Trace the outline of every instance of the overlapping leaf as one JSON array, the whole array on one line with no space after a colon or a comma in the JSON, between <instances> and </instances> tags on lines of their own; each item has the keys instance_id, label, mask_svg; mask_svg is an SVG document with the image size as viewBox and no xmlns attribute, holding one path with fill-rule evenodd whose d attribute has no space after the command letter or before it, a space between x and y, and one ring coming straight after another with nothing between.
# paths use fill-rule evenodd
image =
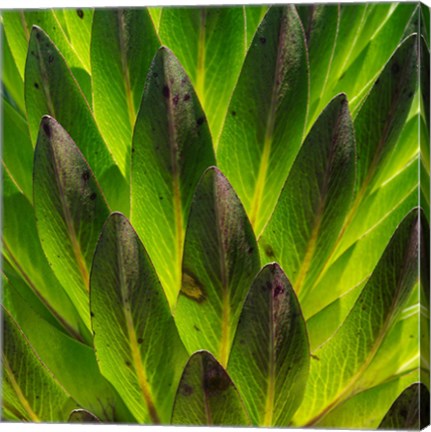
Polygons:
<instances>
[{"instance_id":1,"label":"overlapping leaf","mask_svg":"<svg viewBox=\"0 0 431 432\"><path fill-rule=\"evenodd\" d=\"M245 53L248 48L246 31L255 31L258 19L247 19L249 15L260 14L260 10L254 9L245 15L242 7L203 7L199 8L164 8L161 15L159 32L162 42L171 48L182 64L188 74L206 114L214 143L217 144L231 95L234 88L240 72Z\"/></svg>"},{"instance_id":2,"label":"overlapping leaf","mask_svg":"<svg viewBox=\"0 0 431 432\"><path fill-rule=\"evenodd\" d=\"M34 204L38 230L43 249L56 276L73 302L86 326L90 328L89 303L88 299L89 283L89 271L98 237L104 222L109 213L108 206L93 174L82 154L66 131L51 117L45 116L42 120L35 153L34 168Z\"/></svg>"},{"instance_id":3,"label":"overlapping leaf","mask_svg":"<svg viewBox=\"0 0 431 432\"><path fill-rule=\"evenodd\" d=\"M221 137L217 154L220 167L234 187L244 206L257 236L259 236L275 206L279 195L302 141L305 126L308 98L308 75L305 39L300 20L293 6L282 8L273 6L268 12L259 27L248 53L231 101Z\"/></svg>"},{"instance_id":4,"label":"overlapping leaf","mask_svg":"<svg viewBox=\"0 0 431 432\"><path fill-rule=\"evenodd\" d=\"M11 316L2 308L3 322L3 354L2 359L3 371L2 404L6 415L20 421L38 422L43 421L60 422L66 420L68 411L75 405L69 396L56 380L46 366L42 364L34 352L28 341Z\"/></svg>"},{"instance_id":5,"label":"overlapping leaf","mask_svg":"<svg viewBox=\"0 0 431 432\"><path fill-rule=\"evenodd\" d=\"M190 353L204 348L212 353L222 365L226 367L235 330L243 304L251 283L259 268L259 257L255 237L242 205L228 181L217 168L213 167L208 169L202 177L196 189L187 227L182 268L182 284L175 312L176 322L183 342Z\"/></svg>"},{"instance_id":6,"label":"overlapping leaf","mask_svg":"<svg viewBox=\"0 0 431 432\"><path fill-rule=\"evenodd\" d=\"M25 74L25 93L29 127L31 139L35 142L39 129L40 119L47 114L53 116L70 134L88 161L104 191L110 204L113 208L127 212L129 205L128 189L126 181L113 161L94 120L89 106L62 56L45 32L37 27L33 27L29 43ZM67 98L63 97L67 93Z\"/></svg>"},{"instance_id":7,"label":"overlapping leaf","mask_svg":"<svg viewBox=\"0 0 431 432\"><path fill-rule=\"evenodd\" d=\"M128 221L122 214L114 213L109 218L104 226L95 254L91 274L91 308L94 343L101 371L114 386L138 422L156 424L169 422L175 393L187 356L186 352L178 335L168 304L157 276L141 242Z\"/></svg>"},{"instance_id":8,"label":"overlapping leaf","mask_svg":"<svg viewBox=\"0 0 431 432\"><path fill-rule=\"evenodd\" d=\"M156 55L147 78L146 87L137 121L133 139L132 170L132 222L144 243L153 262L170 304L173 308L181 283L181 265L185 227L193 192L200 177L206 168L214 163L211 138L205 116L188 78L182 67L169 49L161 48Z\"/></svg>"},{"instance_id":9,"label":"overlapping leaf","mask_svg":"<svg viewBox=\"0 0 431 432\"><path fill-rule=\"evenodd\" d=\"M172 415L172 423L177 425L238 426L245 426L250 425L250 420L235 386L223 368L208 351L199 351L191 356L184 370L178 389Z\"/></svg>"},{"instance_id":10,"label":"overlapping leaf","mask_svg":"<svg viewBox=\"0 0 431 432\"><path fill-rule=\"evenodd\" d=\"M148 11L143 9L101 9L95 11L92 31L91 46L91 68L94 98L94 111L98 126L106 142L122 172L129 176L132 136L138 110L140 106L146 77L151 62L160 44Z\"/></svg>"},{"instance_id":11,"label":"overlapping leaf","mask_svg":"<svg viewBox=\"0 0 431 432\"><path fill-rule=\"evenodd\" d=\"M239 390L254 424L267 427L276 426L287 426L292 416L301 402L308 373L309 361L309 352L307 334L304 320L301 313L300 306L290 283L278 264L269 264L263 268L254 280L242 311L228 364L228 371Z\"/></svg>"},{"instance_id":12,"label":"overlapping leaf","mask_svg":"<svg viewBox=\"0 0 431 432\"><path fill-rule=\"evenodd\" d=\"M329 341L314 352L303 403L294 418L295 424L317 425L335 408L352 394L359 391L358 381L374 359L388 331L417 281L418 239L418 210L413 210L404 220L395 233L367 284L343 324ZM330 381L321 382L322 377L331 377Z\"/></svg>"},{"instance_id":13,"label":"overlapping leaf","mask_svg":"<svg viewBox=\"0 0 431 432\"><path fill-rule=\"evenodd\" d=\"M337 238L347 212L353 191L355 172L355 145L353 128L345 95L338 95L328 106L319 118L307 137L291 170L272 216L259 242L266 260L276 259L290 276L295 291L303 297L308 280L320 271L327 255Z\"/></svg>"}]
</instances>

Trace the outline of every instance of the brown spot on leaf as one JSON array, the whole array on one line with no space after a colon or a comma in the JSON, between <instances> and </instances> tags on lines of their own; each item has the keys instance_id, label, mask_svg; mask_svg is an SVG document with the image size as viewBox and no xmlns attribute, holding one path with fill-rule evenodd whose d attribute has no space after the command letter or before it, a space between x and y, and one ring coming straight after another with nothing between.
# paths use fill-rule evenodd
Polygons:
<instances>
[{"instance_id":1,"label":"brown spot on leaf","mask_svg":"<svg viewBox=\"0 0 431 432\"><path fill-rule=\"evenodd\" d=\"M237 112L236 114L236 111L231 111L231 115L234 116L236 116Z\"/></svg>"},{"instance_id":2,"label":"brown spot on leaf","mask_svg":"<svg viewBox=\"0 0 431 432\"><path fill-rule=\"evenodd\" d=\"M273 297L276 298L281 294L284 293L284 289L281 285L277 285L274 290Z\"/></svg>"},{"instance_id":3,"label":"brown spot on leaf","mask_svg":"<svg viewBox=\"0 0 431 432\"><path fill-rule=\"evenodd\" d=\"M90 178L90 172L87 170L82 173L82 180L87 183Z\"/></svg>"},{"instance_id":4,"label":"brown spot on leaf","mask_svg":"<svg viewBox=\"0 0 431 432\"><path fill-rule=\"evenodd\" d=\"M165 98L169 98L170 94L170 90L168 86L166 84L164 87L163 85L163 89L162 91L163 95Z\"/></svg>"},{"instance_id":5,"label":"brown spot on leaf","mask_svg":"<svg viewBox=\"0 0 431 432\"><path fill-rule=\"evenodd\" d=\"M200 126L205 122L205 118L203 115L201 118L200 116L197 120L197 125Z\"/></svg>"},{"instance_id":6,"label":"brown spot on leaf","mask_svg":"<svg viewBox=\"0 0 431 432\"><path fill-rule=\"evenodd\" d=\"M138 338L137 340L138 344L142 344L143 342L143 338Z\"/></svg>"},{"instance_id":7,"label":"brown spot on leaf","mask_svg":"<svg viewBox=\"0 0 431 432\"><path fill-rule=\"evenodd\" d=\"M205 369L203 383L205 392L206 392L210 395L218 394L228 389L230 385L230 381L228 376L224 372L216 363L210 362Z\"/></svg>"},{"instance_id":8,"label":"brown spot on leaf","mask_svg":"<svg viewBox=\"0 0 431 432\"><path fill-rule=\"evenodd\" d=\"M82 19L83 19L84 15L84 11L81 9L77 9L76 12L79 18Z\"/></svg>"},{"instance_id":9,"label":"brown spot on leaf","mask_svg":"<svg viewBox=\"0 0 431 432\"><path fill-rule=\"evenodd\" d=\"M39 89L39 85L36 81L34 84L34 87L37 89Z\"/></svg>"},{"instance_id":10,"label":"brown spot on leaf","mask_svg":"<svg viewBox=\"0 0 431 432\"><path fill-rule=\"evenodd\" d=\"M194 391L193 387L185 383L183 383L180 388L180 393L184 396L190 396Z\"/></svg>"},{"instance_id":11,"label":"brown spot on leaf","mask_svg":"<svg viewBox=\"0 0 431 432\"><path fill-rule=\"evenodd\" d=\"M265 254L269 257L274 257L274 252L271 246L270 245L266 245L264 248L264 250Z\"/></svg>"},{"instance_id":12,"label":"brown spot on leaf","mask_svg":"<svg viewBox=\"0 0 431 432\"><path fill-rule=\"evenodd\" d=\"M310 353L311 358L313 358L315 360L320 361L320 358L319 357L315 355Z\"/></svg>"},{"instance_id":13,"label":"brown spot on leaf","mask_svg":"<svg viewBox=\"0 0 431 432\"><path fill-rule=\"evenodd\" d=\"M90 196L90 200L94 201L97 197L97 195L94 191Z\"/></svg>"},{"instance_id":14,"label":"brown spot on leaf","mask_svg":"<svg viewBox=\"0 0 431 432\"><path fill-rule=\"evenodd\" d=\"M173 98L172 100L175 107L176 105L177 107L179 100L179 96L177 93Z\"/></svg>"},{"instance_id":15,"label":"brown spot on leaf","mask_svg":"<svg viewBox=\"0 0 431 432\"><path fill-rule=\"evenodd\" d=\"M190 100L190 95L187 93L186 93L183 98L183 101L187 101Z\"/></svg>"},{"instance_id":16,"label":"brown spot on leaf","mask_svg":"<svg viewBox=\"0 0 431 432\"><path fill-rule=\"evenodd\" d=\"M260 43L262 44L266 44L266 38L262 36L262 37L259 38Z\"/></svg>"},{"instance_id":17,"label":"brown spot on leaf","mask_svg":"<svg viewBox=\"0 0 431 432\"><path fill-rule=\"evenodd\" d=\"M51 129L49 124L45 122L43 124L43 129L47 137L50 138L51 136Z\"/></svg>"},{"instance_id":18,"label":"brown spot on leaf","mask_svg":"<svg viewBox=\"0 0 431 432\"><path fill-rule=\"evenodd\" d=\"M206 295L203 288L202 284L198 281L196 277L189 272L183 271L182 281L182 285L180 293L184 295L190 299L196 301L197 303L201 303L206 300Z\"/></svg>"}]
</instances>

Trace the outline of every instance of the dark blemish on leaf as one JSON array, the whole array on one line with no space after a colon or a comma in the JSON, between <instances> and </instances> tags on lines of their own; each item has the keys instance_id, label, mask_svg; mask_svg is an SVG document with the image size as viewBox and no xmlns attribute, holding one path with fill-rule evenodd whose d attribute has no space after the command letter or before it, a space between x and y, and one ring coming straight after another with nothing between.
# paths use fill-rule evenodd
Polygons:
<instances>
[{"instance_id":1,"label":"dark blemish on leaf","mask_svg":"<svg viewBox=\"0 0 431 432\"><path fill-rule=\"evenodd\" d=\"M196 331L200 332L201 331L200 328L195 325L193 326Z\"/></svg>"},{"instance_id":2,"label":"dark blemish on leaf","mask_svg":"<svg viewBox=\"0 0 431 432\"><path fill-rule=\"evenodd\" d=\"M261 43L261 44L265 44L266 42L266 38L264 37L260 37L259 40Z\"/></svg>"},{"instance_id":3,"label":"dark blemish on leaf","mask_svg":"<svg viewBox=\"0 0 431 432\"><path fill-rule=\"evenodd\" d=\"M36 395L36 399L39 399L40 398L39 395Z\"/></svg>"},{"instance_id":4,"label":"dark blemish on leaf","mask_svg":"<svg viewBox=\"0 0 431 432\"><path fill-rule=\"evenodd\" d=\"M250 247L247 252L248 252L249 256L250 255L254 252L254 248L252 247Z\"/></svg>"},{"instance_id":5,"label":"dark blemish on leaf","mask_svg":"<svg viewBox=\"0 0 431 432\"><path fill-rule=\"evenodd\" d=\"M274 252L271 246L268 245L264 247L265 254L269 257L274 257Z\"/></svg>"},{"instance_id":6,"label":"dark blemish on leaf","mask_svg":"<svg viewBox=\"0 0 431 432\"><path fill-rule=\"evenodd\" d=\"M84 13L82 9L77 9L76 12L79 18L82 19L83 19L84 15Z\"/></svg>"},{"instance_id":7,"label":"dark blemish on leaf","mask_svg":"<svg viewBox=\"0 0 431 432\"><path fill-rule=\"evenodd\" d=\"M201 116L203 117L199 117L197 120L197 125L200 126L205 122L205 117Z\"/></svg>"},{"instance_id":8,"label":"dark blemish on leaf","mask_svg":"<svg viewBox=\"0 0 431 432\"><path fill-rule=\"evenodd\" d=\"M187 93L186 93L183 98L183 101L187 101L190 100L190 95Z\"/></svg>"},{"instance_id":9,"label":"dark blemish on leaf","mask_svg":"<svg viewBox=\"0 0 431 432\"><path fill-rule=\"evenodd\" d=\"M391 70L392 74L397 75L399 73L400 67L398 63L396 62L394 62L391 67Z\"/></svg>"},{"instance_id":10,"label":"dark blemish on leaf","mask_svg":"<svg viewBox=\"0 0 431 432\"><path fill-rule=\"evenodd\" d=\"M35 88L38 89L39 89L39 84L35 82L34 85Z\"/></svg>"},{"instance_id":11,"label":"dark blemish on leaf","mask_svg":"<svg viewBox=\"0 0 431 432\"><path fill-rule=\"evenodd\" d=\"M90 316L93 317L95 316L94 312L90 311Z\"/></svg>"},{"instance_id":12,"label":"dark blemish on leaf","mask_svg":"<svg viewBox=\"0 0 431 432\"><path fill-rule=\"evenodd\" d=\"M142 344L143 342L143 338L138 338L137 340L138 344Z\"/></svg>"},{"instance_id":13,"label":"dark blemish on leaf","mask_svg":"<svg viewBox=\"0 0 431 432\"><path fill-rule=\"evenodd\" d=\"M163 95L165 98L169 98L170 92L170 90L168 86L167 85L163 86L163 91L162 89Z\"/></svg>"},{"instance_id":14,"label":"dark blemish on leaf","mask_svg":"<svg viewBox=\"0 0 431 432\"><path fill-rule=\"evenodd\" d=\"M275 298L279 296L280 294L284 293L284 289L281 285L277 285L274 290L274 292L273 297Z\"/></svg>"},{"instance_id":15,"label":"dark blemish on leaf","mask_svg":"<svg viewBox=\"0 0 431 432\"><path fill-rule=\"evenodd\" d=\"M90 200L94 201L96 199L97 195L94 191L90 196Z\"/></svg>"},{"instance_id":16,"label":"dark blemish on leaf","mask_svg":"<svg viewBox=\"0 0 431 432\"><path fill-rule=\"evenodd\" d=\"M53 55L49 55L48 58L48 63L51 64L54 60L54 56Z\"/></svg>"},{"instance_id":17,"label":"dark blemish on leaf","mask_svg":"<svg viewBox=\"0 0 431 432\"><path fill-rule=\"evenodd\" d=\"M133 146L131 151L132 151L133 154L135 152L135 148Z\"/></svg>"},{"instance_id":18,"label":"dark blemish on leaf","mask_svg":"<svg viewBox=\"0 0 431 432\"><path fill-rule=\"evenodd\" d=\"M173 98L172 100L175 107L176 105L177 107L177 105L179 101L179 96L177 93Z\"/></svg>"},{"instance_id":19,"label":"dark blemish on leaf","mask_svg":"<svg viewBox=\"0 0 431 432\"><path fill-rule=\"evenodd\" d=\"M88 171L84 171L82 175L82 179L85 183L86 182L90 179L90 172Z\"/></svg>"},{"instance_id":20,"label":"dark blemish on leaf","mask_svg":"<svg viewBox=\"0 0 431 432\"><path fill-rule=\"evenodd\" d=\"M159 196L159 200L163 200L163 196Z\"/></svg>"},{"instance_id":21,"label":"dark blemish on leaf","mask_svg":"<svg viewBox=\"0 0 431 432\"><path fill-rule=\"evenodd\" d=\"M236 114L236 111L231 111L231 115L234 116L236 116L237 112Z\"/></svg>"},{"instance_id":22,"label":"dark blemish on leaf","mask_svg":"<svg viewBox=\"0 0 431 432\"><path fill-rule=\"evenodd\" d=\"M204 390L210 395L218 394L228 389L230 385L230 381L226 374L218 367L215 363L214 365L208 365L204 373L204 377L203 382Z\"/></svg>"},{"instance_id":23,"label":"dark blemish on leaf","mask_svg":"<svg viewBox=\"0 0 431 432\"><path fill-rule=\"evenodd\" d=\"M181 85L185 85L187 83L187 79L186 78L182 78L181 83Z\"/></svg>"},{"instance_id":24,"label":"dark blemish on leaf","mask_svg":"<svg viewBox=\"0 0 431 432\"><path fill-rule=\"evenodd\" d=\"M125 360L125 362L126 366L131 367L131 362L129 360Z\"/></svg>"},{"instance_id":25,"label":"dark blemish on leaf","mask_svg":"<svg viewBox=\"0 0 431 432\"><path fill-rule=\"evenodd\" d=\"M182 278L182 287L179 293L184 295L190 299L196 301L197 303L201 303L206 300L206 295L203 288L202 284L198 281L196 277L189 272L184 270Z\"/></svg>"},{"instance_id":26,"label":"dark blemish on leaf","mask_svg":"<svg viewBox=\"0 0 431 432\"><path fill-rule=\"evenodd\" d=\"M36 33L36 37L39 41L41 38L41 33L39 32Z\"/></svg>"},{"instance_id":27,"label":"dark blemish on leaf","mask_svg":"<svg viewBox=\"0 0 431 432\"><path fill-rule=\"evenodd\" d=\"M319 357L315 355L310 353L311 358L315 360L320 361L320 358Z\"/></svg>"},{"instance_id":28,"label":"dark blemish on leaf","mask_svg":"<svg viewBox=\"0 0 431 432\"><path fill-rule=\"evenodd\" d=\"M183 396L190 396L194 391L193 387L185 383L183 383L180 388L180 391Z\"/></svg>"},{"instance_id":29,"label":"dark blemish on leaf","mask_svg":"<svg viewBox=\"0 0 431 432\"><path fill-rule=\"evenodd\" d=\"M50 138L51 136L51 129L49 124L48 123L44 123L43 125L43 129L46 135Z\"/></svg>"}]
</instances>

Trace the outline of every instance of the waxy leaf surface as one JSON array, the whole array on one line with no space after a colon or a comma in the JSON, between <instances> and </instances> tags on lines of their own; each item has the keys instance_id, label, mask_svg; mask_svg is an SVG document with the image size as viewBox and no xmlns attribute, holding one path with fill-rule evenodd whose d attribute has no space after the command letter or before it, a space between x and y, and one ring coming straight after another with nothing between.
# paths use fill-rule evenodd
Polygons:
<instances>
[{"instance_id":1,"label":"waxy leaf surface","mask_svg":"<svg viewBox=\"0 0 431 432\"><path fill-rule=\"evenodd\" d=\"M353 128L346 97L342 94L334 98L319 118L307 137L290 172L273 214L259 242L266 260L276 259L289 276L296 293L303 296L307 286L308 278L319 271L327 255L337 238L350 202L353 191L355 171L355 148Z\"/></svg>"},{"instance_id":2,"label":"waxy leaf surface","mask_svg":"<svg viewBox=\"0 0 431 432\"><path fill-rule=\"evenodd\" d=\"M169 49L161 48L156 55L147 78L146 86L133 137L132 172L132 223L144 243L154 265L171 306L175 303L181 283L181 264L186 223L193 193L201 175L207 167L214 164L214 158L211 139L205 116L188 78L182 67Z\"/></svg>"},{"instance_id":3,"label":"waxy leaf surface","mask_svg":"<svg viewBox=\"0 0 431 432\"><path fill-rule=\"evenodd\" d=\"M205 351L199 351L191 356L184 370L178 389L172 415L172 424L202 426L245 426L250 425L250 421L239 394L232 381L224 369L210 353Z\"/></svg>"},{"instance_id":4,"label":"waxy leaf surface","mask_svg":"<svg viewBox=\"0 0 431 432\"><path fill-rule=\"evenodd\" d=\"M273 6L266 14L257 31L247 55L230 103L219 145L217 155L219 166L234 187L244 206L257 236L261 233L277 202L278 197L303 139L308 101L308 78L307 59L304 34L300 20L293 6L282 8Z\"/></svg>"},{"instance_id":5,"label":"waxy leaf surface","mask_svg":"<svg viewBox=\"0 0 431 432\"><path fill-rule=\"evenodd\" d=\"M238 198L228 181L217 168L211 167L203 175L196 189L188 222L184 249L182 285L175 312L176 323L185 345L190 353L204 348L212 353L222 365L226 367L230 349L242 306L253 279L260 268L258 252L255 238L250 223Z\"/></svg>"},{"instance_id":6,"label":"waxy leaf surface","mask_svg":"<svg viewBox=\"0 0 431 432\"><path fill-rule=\"evenodd\" d=\"M147 9L99 9L95 11L93 23L91 45L91 66L94 97L94 114L98 125L108 147L121 170L128 177L130 173L130 161L133 129L141 102L146 77L152 60L160 44Z\"/></svg>"},{"instance_id":7,"label":"waxy leaf surface","mask_svg":"<svg viewBox=\"0 0 431 432\"><path fill-rule=\"evenodd\" d=\"M122 214L114 213L108 219L104 227L95 253L91 275L91 309L95 348L101 372L114 386L138 422L156 424L169 422L176 389L184 366L187 360L187 354L180 339L164 293L153 267L143 246L128 220Z\"/></svg>"},{"instance_id":8,"label":"waxy leaf surface","mask_svg":"<svg viewBox=\"0 0 431 432\"><path fill-rule=\"evenodd\" d=\"M44 31L37 27L32 28L29 44L25 75L25 94L29 128L32 141L36 141L42 116L49 115L55 118L68 132L84 155L102 187L112 208L127 212L129 205L129 193L126 181L115 164L102 138L92 115L91 109L60 52L49 38Z\"/></svg>"},{"instance_id":9,"label":"waxy leaf surface","mask_svg":"<svg viewBox=\"0 0 431 432\"><path fill-rule=\"evenodd\" d=\"M286 427L301 402L307 378L310 356L306 329L297 298L290 283L280 267L275 263L264 267L254 280L242 311L232 348L227 370L235 383L251 416L253 424L268 427Z\"/></svg>"},{"instance_id":10,"label":"waxy leaf surface","mask_svg":"<svg viewBox=\"0 0 431 432\"><path fill-rule=\"evenodd\" d=\"M65 130L53 118L46 116L42 119L35 152L34 169L34 204L38 230L43 249L56 276L71 299L88 328L90 327L89 303L88 295L89 287L89 271L97 241L104 222L109 214L109 210L95 178L83 155Z\"/></svg>"}]
</instances>

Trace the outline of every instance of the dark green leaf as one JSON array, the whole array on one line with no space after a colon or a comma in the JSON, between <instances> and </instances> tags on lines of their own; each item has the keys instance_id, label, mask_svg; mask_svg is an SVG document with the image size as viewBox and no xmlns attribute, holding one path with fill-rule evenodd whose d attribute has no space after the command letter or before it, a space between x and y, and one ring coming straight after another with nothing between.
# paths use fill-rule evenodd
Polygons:
<instances>
[{"instance_id":1,"label":"dark green leaf","mask_svg":"<svg viewBox=\"0 0 431 432\"><path fill-rule=\"evenodd\" d=\"M94 176L84 157L67 132L51 117L45 116L42 120L35 152L34 167L34 204L38 230L44 251L55 274L74 304L86 325L90 328L89 303L88 299L89 283L89 270L100 231L109 213L107 205Z\"/></svg>"},{"instance_id":2,"label":"dark green leaf","mask_svg":"<svg viewBox=\"0 0 431 432\"><path fill-rule=\"evenodd\" d=\"M416 383L405 389L393 404L388 412L380 424L378 429L403 430L419 430L424 428L430 424L430 392L424 384L420 383Z\"/></svg>"},{"instance_id":3,"label":"dark green leaf","mask_svg":"<svg viewBox=\"0 0 431 432\"><path fill-rule=\"evenodd\" d=\"M91 275L91 309L94 334L94 342L101 371L114 386L138 422L156 424L169 422L176 389L187 357L186 352L178 335L168 304L157 276L140 240L126 218L118 213L114 213L108 219L103 229L94 257Z\"/></svg>"},{"instance_id":4,"label":"dark green leaf","mask_svg":"<svg viewBox=\"0 0 431 432\"><path fill-rule=\"evenodd\" d=\"M41 363L24 335L8 312L2 307L3 317L3 356L2 360L3 370L2 402L5 412L22 421L37 422L41 421L60 422L67 420L67 414L75 404L46 367Z\"/></svg>"},{"instance_id":5,"label":"dark green leaf","mask_svg":"<svg viewBox=\"0 0 431 432\"><path fill-rule=\"evenodd\" d=\"M226 367L232 342L242 306L253 279L259 269L259 257L255 238L250 223L238 198L228 181L217 168L211 167L205 173L197 186L189 216L184 249L182 285L175 312L176 322L181 336L189 352L206 349L213 353L223 366Z\"/></svg>"},{"instance_id":6,"label":"dark green leaf","mask_svg":"<svg viewBox=\"0 0 431 432\"><path fill-rule=\"evenodd\" d=\"M358 191L357 201L361 198L364 191L372 179L382 157L393 149L407 116L417 84L418 67L417 63L418 58L417 35L412 35L402 43L385 67L357 115L354 121L358 157L356 186Z\"/></svg>"},{"instance_id":7,"label":"dark green leaf","mask_svg":"<svg viewBox=\"0 0 431 432\"><path fill-rule=\"evenodd\" d=\"M228 371L243 398L254 425L269 427L273 426L280 427L287 426L292 416L301 402L308 374L309 360L309 349L306 329L298 301L289 281L277 263L266 265L257 276L252 285L241 314L228 365Z\"/></svg>"},{"instance_id":8,"label":"dark green leaf","mask_svg":"<svg viewBox=\"0 0 431 432\"><path fill-rule=\"evenodd\" d=\"M224 369L208 351L199 351L191 356L184 370L178 389L172 415L172 425L201 425L246 426L251 424L249 418L236 388Z\"/></svg>"},{"instance_id":9,"label":"dark green leaf","mask_svg":"<svg viewBox=\"0 0 431 432\"><path fill-rule=\"evenodd\" d=\"M172 8L164 8L161 16L159 33L162 42L168 46L176 55L190 78L207 117L214 143L217 144L229 101L240 72L246 49L247 51L243 11L241 7Z\"/></svg>"},{"instance_id":10,"label":"dark green leaf","mask_svg":"<svg viewBox=\"0 0 431 432\"><path fill-rule=\"evenodd\" d=\"M248 53L231 101L218 148L218 161L220 167L234 187L243 203L257 236L261 233L273 210L297 152L302 142L305 126L308 98L308 73L305 40L301 23L294 6L284 7L272 7L266 15L259 27Z\"/></svg>"},{"instance_id":11,"label":"dark green leaf","mask_svg":"<svg viewBox=\"0 0 431 432\"><path fill-rule=\"evenodd\" d=\"M94 114L101 132L105 139L107 145L121 170L128 178L130 174L130 161L133 130L141 101L146 77L151 62L160 44L147 9L99 9L95 11L92 31L91 48L91 56L92 78L94 97Z\"/></svg>"},{"instance_id":12,"label":"dark green leaf","mask_svg":"<svg viewBox=\"0 0 431 432\"><path fill-rule=\"evenodd\" d=\"M307 291L308 281L318 273L337 238L352 197L355 173L355 146L353 128L346 98L342 93L332 101L318 119L307 137L291 170L272 216L259 242L266 260L277 260L290 277L296 293L302 297Z\"/></svg>"},{"instance_id":13,"label":"dark green leaf","mask_svg":"<svg viewBox=\"0 0 431 432\"><path fill-rule=\"evenodd\" d=\"M33 27L29 44L25 75L25 93L29 128L31 137L34 142L38 133L40 121L43 115L51 114L68 131L88 161L107 197L108 202L115 209L120 209L127 212L129 205L128 188L126 182L114 162L102 138L93 118L90 108L62 56L48 36L39 28Z\"/></svg>"},{"instance_id":14,"label":"dark green leaf","mask_svg":"<svg viewBox=\"0 0 431 432\"><path fill-rule=\"evenodd\" d=\"M418 275L418 210L413 210L404 220L398 228L369 280L345 321L332 338L313 353L309 377L303 402L294 418L295 424L311 426L321 421L335 408L356 392L361 391L360 379L376 356L388 332L417 281ZM322 384L322 377L331 377L331 379ZM398 349L403 350L399 343Z\"/></svg>"},{"instance_id":15,"label":"dark green leaf","mask_svg":"<svg viewBox=\"0 0 431 432\"><path fill-rule=\"evenodd\" d=\"M76 409L71 412L69 417L68 422L73 423L101 423L99 419L93 414L90 412L84 409Z\"/></svg>"},{"instance_id":16,"label":"dark green leaf","mask_svg":"<svg viewBox=\"0 0 431 432\"><path fill-rule=\"evenodd\" d=\"M204 114L188 78L178 61L168 48L160 48L153 62L147 80L146 87L133 138L132 174L132 222L145 245L157 271L171 307L174 305L181 285L181 264L186 222L193 193L200 177L206 168L214 163L214 158L210 135Z\"/></svg>"}]
</instances>

